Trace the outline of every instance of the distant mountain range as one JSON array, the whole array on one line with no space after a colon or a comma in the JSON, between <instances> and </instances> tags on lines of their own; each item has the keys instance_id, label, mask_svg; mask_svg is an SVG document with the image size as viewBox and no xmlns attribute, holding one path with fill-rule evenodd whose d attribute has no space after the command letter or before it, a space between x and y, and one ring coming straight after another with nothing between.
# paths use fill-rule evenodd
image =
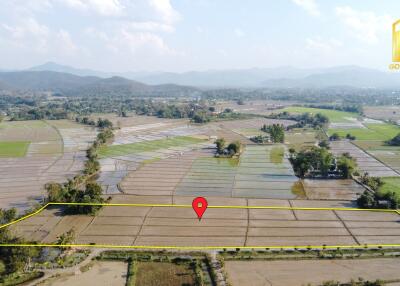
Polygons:
<instances>
[{"instance_id":1,"label":"distant mountain range","mask_svg":"<svg viewBox=\"0 0 400 286\"><path fill-rule=\"evenodd\" d=\"M198 95L201 88L241 87L262 88L317 88L340 87L371 88L400 88L400 73L391 73L354 66L346 66L318 69L302 69L287 67L260 69L226 70L220 70L178 73L155 72L110 73L70 67L50 62L43 65L34 67L23 71L6 71L0 72L0 90L15 90L48 91L58 92L67 95L110 95L115 94L144 96L148 95L157 96L189 96Z\"/></svg>"},{"instance_id":2,"label":"distant mountain range","mask_svg":"<svg viewBox=\"0 0 400 286\"><path fill-rule=\"evenodd\" d=\"M149 85L172 84L188 86L207 87L265 87L288 88L294 87L305 88L314 88L337 87L344 86L362 88L385 88L400 87L400 74L387 72L355 66L343 66L328 68L303 69L290 67L266 68L241 69L235 70L223 70L193 71L181 73L163 72L133 72L117 73L96 71L87 69L78 69L73 67L61 65L51 62L42 65L33 67L29 71L51 71L67 73L82 76L93 76L105 78L116 76L138 81Z\"/></svg>"},{"instance_id":3,"label":"distant mountain range","mask_svg":"<svg viewBox=\"0 0 400 286\"><path fill-rule=\"evenodd\" d=\"M14 91L50 91L68 95L90 96L95 95L111 95L116 94L120 95L153 96L176 96L195 95L199 90L195 88L170 84L162 85L149 85L139 82L120 77L115 76L107 78L103 78L94 76L80 76L68 73L52 71L20 71L16 72L0 72L0 89Z\"/></svg>"}]
</instances>

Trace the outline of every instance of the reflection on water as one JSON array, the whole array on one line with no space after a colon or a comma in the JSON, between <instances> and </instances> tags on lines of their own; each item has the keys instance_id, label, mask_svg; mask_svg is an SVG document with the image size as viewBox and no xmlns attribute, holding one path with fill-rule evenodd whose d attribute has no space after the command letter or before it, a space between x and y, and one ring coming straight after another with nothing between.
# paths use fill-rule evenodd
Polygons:
<instances>
[{"instance_id":1,"label":"reflection on water","mask_svg":"<svg viewBox=\"0 0 400 286\"><path fill-rule=\"evenodd\" d=\"M239 164L239 158L215 158L217 164L223 165L231 167L237 167Z\"/></svg>"},{"instance_id":2,"label":"reflection on water","mask_svg":"<svg viewBox=\"0 0 400 286\"><path fill-rule=\"evenodd\" d=\"M302 183L301 180L299 180L292 185L291 190L292 194L296 195L296 199L307 199L305 191Z\"/></svg>"}]
</instances>

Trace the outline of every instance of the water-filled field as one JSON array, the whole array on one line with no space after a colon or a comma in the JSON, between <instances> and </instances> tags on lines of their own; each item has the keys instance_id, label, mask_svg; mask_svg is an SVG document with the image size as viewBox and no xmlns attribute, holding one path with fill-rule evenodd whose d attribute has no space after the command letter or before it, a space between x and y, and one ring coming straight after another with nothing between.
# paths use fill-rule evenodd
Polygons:
<instances>
[{"instance_id":1,"label":"water-filled field","mask_svg":"<svg viewBox=\"0 0 400 286\"><path fill-rule=\"evenodd\" d=\"M201 158L195 160L190 170L178 185L175 192L176 195L185 195L195 196L199 195L210 196L224 196L254 198L274 198L291 199L305 196L298 182L298 178L295 176L291 166L284 154L284 145L270 145L266 146L248 145L239 159Z\"/></svg>"}]
</instances>

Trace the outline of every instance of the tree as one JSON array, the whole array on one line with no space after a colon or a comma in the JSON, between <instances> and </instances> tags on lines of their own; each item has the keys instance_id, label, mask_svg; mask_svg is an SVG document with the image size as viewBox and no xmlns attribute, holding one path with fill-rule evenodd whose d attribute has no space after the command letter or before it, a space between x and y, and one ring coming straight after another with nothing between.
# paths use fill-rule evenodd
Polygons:
<instances>
[{"instance_id":1,"label":"tree","mask_svg":"<svg viewBox=\"0 0 400 286\"><path fill-rule=\"evenodd\" d=\"M345 154L342 155L342 156L338 158L337 165L337 167L339 171L345 179L350 179L352 176L357 167L357 163L356 163L355 159Z\"/></svg>"},{"instance_id":2,"label":"tree","mask_svg":"<svg viewBox=\"0 0 400 286\"><path fill-rule=\"evenodd\" d=\"M221 138L217 139L214 143L216 144L217 152L218 154L222 154L224 149L225 149L225 147L226 143L224 138Z\"/></svg>"},{"instance_id":3,"label":"tree","mask_svg":"<svg viewBox=\"0 0 400 286\"><path fill-rule=\"evenodd\" d=\"M319 175L323 177L327 176L330 170L334 169L334 157L326 148L322 148L313 146L307 149L302 150L297 153L291 153L289 160L292 164L295 172L298 176L303 178L307 175Z\"/></svg>"},{"instance_id":4,"label":"tree","mask_svg":"<svg viewBox=\"0 0 400 286\"><path fill-rule=\"evenodd\" d=\"M47 192L48 200L51 202L63 202L65 198L65 191L62 185L58 183L52 182L45 184L45 188Z\"/></svg>"},{"instance_id":5,"label":"tree","mask_svg":"<svg viewBox=\"0 0 400 286\"><path fill-rule=\"evenodd\" d=\"M330 141L336 141L340 140L340 135L337 133L333 133L329 138Z\"/></svg>"},{"instance_id":6,"label":"tree","mask_svg":"<svg viewBox=\"0 0 400 286\"><path fill-rule=\"evenodd\" d=\"M238 141L237 141L230 143L227 148L228 152L233 155L235 155L241 153L242 148L242 144Z\"/></svg>"},{"instance_id":7,"label":"tree","mask_svg":"<svg viewBox=\"0 0 400 286\"><path fill-rule=\"evenodd\" d=\"M400 133L393 138L385 142L387 145L394 146L400 146Z\"/></svg>"},{"instance_id":8,"label":"tree","mask_svg":"<svg viewBox=\"0 0 400 286\"><path fill-rule=\"evenodd\" d=\"M71 244L75 241L75 237L76 235L75 230L76 229L72 228L70 230L65 233L61 234L57 239L57 240L56 244L60 245L64 245Z\"/></svg>"},{"instance_id":9,"label":"tree","mask_svg":"<svg viewBox=\"0 0 400 286\"><path fill-rule=\"evenodd\" d=\"M265 130L270 134L270 138L272 142L277 143L284 143L285 133L285 129L283 125L279 124L274 124L267 127L264 125L261 130Z\"/></svg>"}]
</instances>

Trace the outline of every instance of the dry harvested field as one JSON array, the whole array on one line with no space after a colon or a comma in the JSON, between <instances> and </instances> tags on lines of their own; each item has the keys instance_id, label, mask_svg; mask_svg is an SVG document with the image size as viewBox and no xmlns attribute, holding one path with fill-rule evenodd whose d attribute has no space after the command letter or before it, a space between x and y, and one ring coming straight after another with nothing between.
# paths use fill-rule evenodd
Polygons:
<instances>
[{"instance_id":1,"label":"dry harvested field","mask_svg":"<svg viewBox=\"0 0 400 286\"><path fill-rule=\"evenodd\" d=\"M171 263L149 262L138 262L137 272L136 285L145 286L157 286L161 285L170 286L195 285L195 276L193 270L187 265L179 265Z\"/></svg>"},{"instance_id":2,"label":"dry harvested field","mask_svg":"<svg viewBox=\"0 0 400 286\"><path fill-rule=\"evenodd\" d=\"M42 199L44 188L44 184L50 181L64 182L66 178L74 176L82 169L85 158L85 150L90 142L95 138L95 131L91 129L66 120L60 120L58 121L30 121L4 122L0 124L0 142L15 141L25 141L30 142L28 149L24 157L12 158L2 158L0 161L0 172L2 175L0 179L0 208L16 207L21 210L28 209L36 202Z\"/></svg>"},{"instance_id":3,"label":"dry harvested field","mask_svg":"<svg viewBox=\"0 0 400 286\"><path fill-rule=\"evenodd\" d=\"M305 179L303 182L304 190L307 198L313 200L355 200L363 193L365 189L354 181L352 180L316 180Z\"/></svg>"},{"instance_id":4,"label":"dry harvested field","mask_svg":"<svg viewBox=\"0 0 400 286\"><path fill-rule=\"evenodd\" d=\"M281 109L294 103L287 101L263 100L252 100L250 101L245 101L243 105L239 105L236 101L231 101L221 102L216 105L216 110L221 112L227 108L233 109L235 112L246 113L256 114L263 115L267 115L278 111L275 110Z\"/></svg>"},{"instance_id":5,"label":"dry harvested field","mask_svg":"<svg viewBox=\"0 0 400 286\"><path fill-rule=\"evenodd\" d=\"M350 155L357 159L357 161L359 168L362 172L368 172L371 176L384 177L395 177L399 175L390 168L374 158L358 147L348 141L335 141L330 143L332 153L336 155L340 155L346 152L350 153Z\"/></svg>"},{"instance_id":6,"label":"dry harvested field","mask_svg":"<svg viewBox=\"0 0 400 286\"><path fill-rule=\"evenodd\" d=\"M33 217L13 225L13 229L27 238L47 243L53 243L58 236L74 227L77 234L76 243L90 244L89 243L118 245L203 246L265 246L324 245L385 244L400 244L400 218L399 214L364 211L300 210L242 209L237 208L221 209L208 208L200 222L191 208L108 206L102 209L96 217L82 216L60 216L60 210L56 208L48 209ZM292 200L247 199L209 197L209 205L264 206L292 206L296 207L315 206L347 207L350 203L343 201L331 202ZM191 204L192 197L169 197L117 195L112 202L137 203Z\"/></svg>"},{"instance_id":7,"label":"dry harvested field","mask_svg":"<svg viewBox=\"0 0 400 286\"><path fill-rule=\"evenodd\" d=\"M346 260L306 260L296 261L292 260L274 261L226 261L225 266L228 276L229 281L235 286L243 285L250 286L262 286L266 285L283 286L321 285L323 281L328 281L332 280L344 283L352 280L358 280L359 276L365 280L374 281L378 279L391 280L396 280L400 279L400 275L398 270L400 266L400 258L376 258L378 259ZM396 285L390 283L386 285Z\"/></svg>"},{"instance_id":8,"label":"dry harvested field","mask_svg":"<svg viewBox=\"0 0 400 286\"><path fill-rule=\"evenodd\" d=\"M363 109L364 114L368 117L376 119L385 120L389 120L399 121L400 119L400 107L398 106L364 106Z\"/></svg>"},{"instance_id":9,"label":"dry harvested field","mask_svg":"<svg viewBox=\"0 0 400 286\"><path fill-rule=\"evenodd\" d=\"M51 278L40 284L42 286L46 286L50 285L55 286L67 286L86 285L107 286L113 285L114 286L122 286L126 285L127 264L123 262L107 261L96 261L93 265L88 271L78 274L62 275L58 277Z\"/></svg>"}]
</instances>

